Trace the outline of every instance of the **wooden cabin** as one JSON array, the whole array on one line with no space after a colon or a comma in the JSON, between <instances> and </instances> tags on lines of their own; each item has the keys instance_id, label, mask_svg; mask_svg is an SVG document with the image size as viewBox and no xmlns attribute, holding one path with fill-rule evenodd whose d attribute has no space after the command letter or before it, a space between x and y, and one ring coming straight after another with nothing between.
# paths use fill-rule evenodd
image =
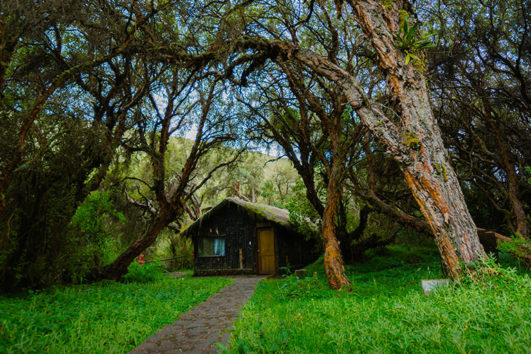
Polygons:
<instances>
[{"instance_id":1,"label":"wooden cabin","mask_svg":"<svg viewBox=\"0 0 531 354\"><path fill-rule=\"evenodd\" d=\"M314 261L320 252L315 237L308 237L299 233L289 219L289 211L267 205L247 202L237 198L227 198L189 226L182 234L192 238L194 249L194 275L249 274L278 274L284 266L293 269L302 267Z\"/></svg>"}]
</instances>

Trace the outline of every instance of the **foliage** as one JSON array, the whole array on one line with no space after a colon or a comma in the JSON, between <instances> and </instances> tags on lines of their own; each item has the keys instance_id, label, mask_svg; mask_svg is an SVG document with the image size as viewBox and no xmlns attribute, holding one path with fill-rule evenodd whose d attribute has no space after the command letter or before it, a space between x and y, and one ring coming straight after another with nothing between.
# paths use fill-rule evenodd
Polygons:
<instances>
[{"instance_id":1,"label":"foliage","mask_svg":"<svg viewBox=\"0 0 531 354\"><path fill-rule=\"evenodd\" d=\"M404 15L403 20L398 33L395 37L397 47L401 49L406 53L405 64L406 66L412 58L416 66L425 68L425 60L423 55L421 52L425 49L434 47L434 45L430 39L434 34L432 33L428 34L420 33L420 22L418 21L411 26L409 24L408 15Z\"/></svg>"},{"instance_id":2,"label":"foliage","mask_svg":"<svg viewBox=\"0 0 531 354\"><path fill-rule=\"evenodd\" d=\"M165 269L164 266L156 262L141 264L135 261L128 268L128 273L124 275L124 281L128 283L134 282L141 283L149 283L159 281L164 278Z\"/></svg>"},{"instance_id":3,"label":"foliage","mask_svg":"<svg viewBox=\"0 0 531 354\"><path fill-rule=\"evenodd\" d=\"M175 259L170 262L170 268L167 270L172 270L191 269L193 265L193 244L191 239L179 236L175 236L170 243L170 256Z\"/></svg>"},{"instance_id":4,"label":"foliage","mask_svg":"<svg viewBox=\"0 0 531 354\"><path fill-rule=\"evenodd\" d=\"M160 328L176 320L179 316L232 281L219 278L212 279L202 278L164 279L147 284L135 282L124 284L106 281L94 284L52 288L47 291L32 293L24 297L0 297L0 352L5 353L34 352L71 353L75 352L92 353L122 353L132 350Z\"/></svg>"},{"instance_id":5,"label":"foliage","mask_svg":"<svg viewBox=\"0 0 531 354\"><path fill-rule=\"evenodd\" d=\"M486 257L474 262L472 262L462 266L464 276L459 280L459 284L476 284L486 286L496 284L495 286L499 285L500 282L515 282L515 277L516 269L512 268L505 268L495 261L497 260L492 257Z\"/></svg>"},{"instance_id":6,"label":"foliage","mask_svg":"<svg viewBox=\"0 0 531 354\"><path fill-rule=\"evenodd\" d=\"M101 244L105 238L113 234L112 230L108 230L109 218L117 218L121 223L125 223L125 218L123 214L114 208L112 199L110 197L110 191L106 191L102 192L98 191L94 191L87 197L83 203L79 206L71 220L71 225L79 228L88 242Z\"/></svg>"},{"instance_id":7,"label":"foliage","mask_svg":"<svg viewBox=\"0 0 531 354\"><path fill-rule=\"evenodd\" d=\"M0 285L6 288L43 287L56 283L82 280L89 268L107 264L118 249L142 237L152 221L184 222L181 201L195 199L187 194L233 155L233 138L253 139L266 147L274 140L284 140L284 152L298 162L307 185L317 185L307 190L314 206L325 201L321 191L329 176L325 167L342 155L345 173L361 177L351 190L355 198L366 199L373 192L390 205L411 214L411 193L396 190L398 172L387 186L363 193L367 171L363 159L384 147L354 137L368 137L355 110L348 107L341 91L312 69L287 58L293 53L278 52L283 45L307 48L345 70L361 83L365 103L374 103L394 122L402 111L384 88L386 72L370 47L378 33L363 37L352 11L334 16L325 2L254 2L238 4L231 2L84 2L49 0L35 4L30 1L6 0L0 2L0 22L6 29L0 33L0 205ZM438 51L423 52L432 45L417 20L412 26L404 8L394 43L404 52L406 65L412 62L418 71L428 67L434 109L475 222L480 226L514 234L515 225L529 224L530 180L521 167L529 165L530 140L529 123L529 27L525 3L520 0L493 0L490 4L466 2L455 5L417 1L416 8L429 7L419 18L438 34ZM299 225L317 219L290 164L278 169L270 176L264 166L269 157L250 152L236 165L215 171L213 181L196 191L195 216L241 187L238 192L250 198L254 195L271 204L287 204ZM104 188L127 189L139 212L128 213L121 198L89 192ZM271 117L280 112L270 123L277 136L251 126L252 117ZM172 139L194 136L202 116L206 120L196 145L188 140L172 151ZM189 255L190 247L180 239L167 252ZM365 204L354 200L346 206L347 226L357 213L352 206ZM419 149L419 138L413 132L404 138L413 151ZM432 165L443 181L448 182L446 166L438 162ZM325 117L340 117L341 133L330 140L335 123ZM382 3L389 12L399 4L386 0ZM369 223L385 234L374 216ZM156 215L162 211L173 218L169 221ZM380 186L384 173L375 173ZM24 125L28 127L27 134L18 135ZM117 210L129 216L124 223ZM263 49L271 39L276 45ZM204 96L211 83L212 95ZM372 145L364 153L361 145Z\"/></svg>"},{"instance_id":8,"label":"foliage","mask_svg":"<svg viewBox=\"0 0 531 354\"><path fill-rule=\"evenodd\" d=\"M517 234L511 238L511 241L500 241L498 244L498 249L501 251L506 252L514 256L520 261L524 263L531 268L531 241Z\"/></svg>"},{"instance_id":9,"label":"foliage","mask_svg":"<svg viewBox=\"0 0 531 354\"><path fill-rule=\"evenodd\" d=\"M295 185L292 189L292 195L283 206L285 208L290 212L289 217L292 224L296 226L298 232L309 237L315 236L316 230L320 225L320 218L315 209L308 201L305 195L306 189L302 181L297 181Z\"/></svg>"},{"instance_id":10,"label":"foliage","mask_svg":"<svg viewBox=\"0 0 531 354\"><path fill-rule=\"evenodd\" d=\"M419 18L439 34L436 50L427 52L433 110L440 126L445 145L450 153L470 212L477 226L509 235L519 232L524 236L523 223L530 227L531 190L524 167L529 165L531 148L531 127L529 123L529 80L531 76L531 57L526 48L531 33L526 2L519 0L494 0L487 3L479 2L463 2L456 6L448 6L439 1L435 7L431 1L420 1L419 6Z\"/></svg>"},{"instance_id":11,"label":"foliage","mask_svg":"<svg viewBox=\"0 0 531 354\"><path fill-rule=\"evenodd\" d=\"M420 280L438 278L442 276L436 250L429 248L405 248L398 246L388 246L383 254L372 256L367 262L349 267L347 272L354 286L353 292L338 292L327 289L322 264L317 262L309 269L317 271L318 286L312 276L299 281L295 292L290 284L293 279L267 280L260 283L253 298L243 309L240 320L236 323L231 342L233 352L337 352L339 348L343 352L527 352L531 336L531 311L527 298L531 288L531 279L528 274L518 274L506 269L507 277L493 277L486 279L484 284L458 284L425 296L420 288ZM305 288L312 287L312 291L306 292Z\"/></svg>"},{"instance_id":12,"label":"foliage","mask_svg":"<svg viewBox=\"0 0 531 354\"><path fill-rule=\"evenodd\" d=\"M153 252L149 259L169 259L168 261L164 261L165 267L168 271L175 271L185 269L191 269L193 264L193 245L191 239L172 232L168 231L161 235L161 239L151 248Z\"/></svg>"},{"instance_id":13,"label":"foliage","mask_svg":"<svg viewBox=\"0 0 531 354\"><path fill-rule=\"evenodd\" d=\"M71 226L77 229L83 241L81 247L84 247L84 251L95 258L97 263L90 266L101 266L107 264L117 255L119 247L119 239L121 235L117 233L117 227L124 224L126 220L123 213L115 209L113 200L111 198L111 191L105 191L103 192L95 191L89 195L77 209L71 220Z\"/></svg>"},{"instance_id":14,"label":"foliage","mask_svg":"<svg viewBox=\"0 0 531 354\"><path fill-rule=\"evenodd\" d=\"M85 250L86 238L77 229L70 226L70 221L80 203L84 201L87 177L84 172L86 166L80 166L80 161L90 164L93 158L100 159L105 153L105 143L99 140L100 130L87 127L85 122L59 115L55 116L43 116L39 119L39 129L51 131L45 140L40 142L40 136L32 136L34 144L27 147L26 152L32 160L16 171L16 178L6 193L7 198L12 201L0 216L0 249L4 256L0 261L0 283L4 289L18 289L26 287L41 287L74 280L89 267L104 259L94 260L94 250ZM85 154L87 145L97 152L89 156Z\"/></svg>"}]
</instances>

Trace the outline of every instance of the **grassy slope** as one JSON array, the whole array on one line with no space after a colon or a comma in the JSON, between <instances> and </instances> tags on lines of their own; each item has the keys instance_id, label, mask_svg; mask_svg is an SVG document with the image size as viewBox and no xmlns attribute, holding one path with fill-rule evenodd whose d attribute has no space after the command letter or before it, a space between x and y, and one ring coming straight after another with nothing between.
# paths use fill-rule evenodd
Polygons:
<instances>
[{"instance_id":1,"label":"grassy slope","mask_svg":"<svg viewBox=\"0 0 531 354\"><path fill-rule=\"evenodd\" d=\"M125 284L113 282L103 282L95 284L58 288L21 298L0 297L0 353L18 352L85 353L122 353L133 349L161 327L176 320L181 313L185 312L231 282L229 279L186 278L184 279L165 279L146 284L135 283Z\"/></svg>"},{"instance_id":2,"label":"grassy slope","mask_svg":"<svg viewBox=\"0 0 531 354\"><path fill-rule=\"evenodd\" d=\"M261 282L254 296L244 309L231 342L234 351L268 352L275 351L295 353L304 352L530 352L531 344L531 281L529 275L519 274L509 275L515 280L510 282L498 279L482 285L463 285L438 291L430 296L425 296L420 287L420 280L442 277L437 252L431 249L406 249L395 246L388 248L385 255L374 256L367 262L349 267L348 274L356 288L351 292L335 292L327 289L321 264L312 266L311 272L316 271L318 277L301 280L294 278L272 280Z\"/></svg>"}]
</instances>

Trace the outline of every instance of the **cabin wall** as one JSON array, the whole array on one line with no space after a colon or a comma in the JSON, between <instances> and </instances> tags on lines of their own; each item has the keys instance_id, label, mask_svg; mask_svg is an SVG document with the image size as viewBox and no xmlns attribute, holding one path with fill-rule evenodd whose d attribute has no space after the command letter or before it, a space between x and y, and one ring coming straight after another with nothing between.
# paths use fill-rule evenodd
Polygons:
<instances>
[{"instance_id":1,"label":"cabin wall","mask_svg":"<svg viewBox=\"0 0 531 354\"><path fill-rule=\"evenodd\" d=\"M257 247L257 229L270 227L274 227L275 237L276 269L280 273L280 268L287 267L294 269L303 267L313 262L319 254L315 240L306 240L302 235L264 219L233 204L229 204L207 219L203 220L201 225L191 234L194 246L194 267L195 275L257 274L258 270ZM202 237L225 237L225 256L199 256L199 242ZM242 248L243 267L240 268L239 249Z\"/></svg>"},{"instance_id":2,"label":"cabin wall","mask_svg":"<svg viewBox=\"0 0 531 354\"><path fill-rule=\"evenodd\" d=\"M193 237L194 249L194 269L196 275L235 274L253 274L257 272L255 221L253 216L249 216L246 212L233 205L229 204L226 208L218 212L202 224ZM198 251L199 241L201 237L225 237L225 256L210 256L204 257L199 255ZM239 251L241 247L242 251L243 259L243 269L240 269Z\"/></svg>"},{"instance_id":3,"label":"cabin wall","mask_svg":"<svg viewBox=\"0 0 531 354\"><path fill-rule=\"evenodd\" d=\"M313 262L317 259L319 253L314 240L306 240L304 236L282 227L276 227L277 250L277 262L278 268L287 267L292 270L301 268Z\"/></svg>"}]
</instances>

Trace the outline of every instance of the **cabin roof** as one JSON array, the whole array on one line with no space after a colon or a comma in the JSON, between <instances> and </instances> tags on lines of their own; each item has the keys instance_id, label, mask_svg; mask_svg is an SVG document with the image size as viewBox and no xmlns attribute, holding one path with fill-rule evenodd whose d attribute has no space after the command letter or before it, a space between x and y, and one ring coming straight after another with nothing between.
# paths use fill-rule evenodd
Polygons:
<instances>
[{"instance_id":1,"label":"cabin roof","mask_svg":"<svg viewBox=\"0 0 531 354\"><path fill-rule=\"evenodd\" d=\"M222 210L226 205L233 204L243 209L247 212L287 228L294 228L294 226L289 219L289 211L287 210L260 203L251 203L238 198L230 197L225 199L206 213L185 229L182 233L185 234L196 231L200 226L202 224L207 221L220 210Z\"/></svg>"}]
</instances>

